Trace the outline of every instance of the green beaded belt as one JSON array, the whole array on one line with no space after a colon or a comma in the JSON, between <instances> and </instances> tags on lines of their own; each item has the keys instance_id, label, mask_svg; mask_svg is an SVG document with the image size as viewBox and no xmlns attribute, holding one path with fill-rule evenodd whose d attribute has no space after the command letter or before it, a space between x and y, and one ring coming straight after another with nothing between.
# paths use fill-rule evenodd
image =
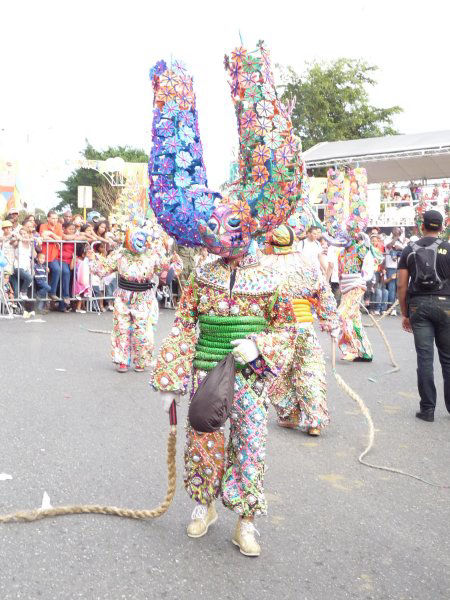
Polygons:
<instances>
[{"instance_id":1,"label":"green beaded belt","mask_svg":"<svg viewBox=\"0 0 450 600\"><path fill-rule=\"evenodd\" d=\"M212 369L227 355L234 349L230 341L244 338L250 334L254 333L258 333L264 330L268 327L268 323L263 317L247 316L232 316L228 317L205 315L199 315L200 334L196 347L196 351L193 364L196 368L208 371ZM236 364L236 368L242 368L242 366Z\"/></svg>"}]
</instances>

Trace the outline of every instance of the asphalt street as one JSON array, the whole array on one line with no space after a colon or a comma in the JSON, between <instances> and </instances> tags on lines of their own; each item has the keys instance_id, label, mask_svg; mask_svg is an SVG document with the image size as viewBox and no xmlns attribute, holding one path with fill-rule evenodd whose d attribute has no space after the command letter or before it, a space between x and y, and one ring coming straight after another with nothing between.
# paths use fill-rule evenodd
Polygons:
<instances>
[{"instance_id":1,"label":"asphalt street","mask_svg":"<svg viewBox=\"0 0 450 600\"><path fill-rule=\"evenodd\" d=\"M270 514L256 523L261 535L262 554L258 559L244 558L230 541L235 515L219 506L219 519L204 538L192 541L184 532L193 506L182 487L183 426L178 429L178 490L170 510L161 518L147 523L103 516L68 516L25 524L0 525L0 600L53 600L244 599L339 600L343 599L450 600L450 489L435 488L410 478L361 466L356 459L367 441L367 424L352 400L337 387L329 371L329 404L333 421L320 439L277 427L273 410L270 415L266 486ZM151 509L163 499L166 487L165 451L169 420L149 386L147 373L116 374L109 359L109 335L88 332L88 328L111 329L111 315L50 314L41 322L0 320L0 513L40 506L46 492L52 505L92 503ZM338 372L366 400L376 427L375 445L368 458L375 463L397 467L441 484L450 485L450 416L443 405L441 369L436 365L439 397L435 423L425 423L414 418L418 402L412 337L401 330L399 317L389 317L382 322L401 369L399 373L387 375L389 360L377 331L368 331L375 349L375 362L348 364L338 361ZM158 344L168 332L174 312L162 311L158 331ZM321 340L329 361L329 339L321 334ZM179 411L182 425L186 412L186 402Z\"/></svg>"}]
</instances>

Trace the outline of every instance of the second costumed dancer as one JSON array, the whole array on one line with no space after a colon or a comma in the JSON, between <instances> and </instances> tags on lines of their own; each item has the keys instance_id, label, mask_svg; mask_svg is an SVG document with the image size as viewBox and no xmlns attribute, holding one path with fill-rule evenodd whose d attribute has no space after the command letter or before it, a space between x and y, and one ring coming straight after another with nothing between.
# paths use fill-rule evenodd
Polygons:
<instances>
[{"instance_id":1,"label":"second costumed dancer","mask_svg":"<svg viewBox=\"0 0 450 600\"><path fill-rule=\"evenodd\" d=\"M294 351L290 367L274 384L271 394L271 400L277 411L279 425L283 427L302 430L311 435L318 435L329 423L326 395L327 390L324 354L316 335L313 324L314 319L310 308L313 302L322 330L327 331L336 339L339 333L339 320L335 298L320 269L304 258L301 252L294 252L295 233L292 228L283 224L267 236L266 256L262 262L271 266L280 274L283 281L282 296L290 298L294 309L296 334Z\"/></svg>"},{"instance_id":2,"label":"second costumed dancer","mask_svg":"<svg viewBox=\"0 0 450 600\"><path fill-rule=\"evenodd\" d=\"M158 306L155 294L159 272L171 270L178 275L182 269L182 263L176 255L169 259L163 233L155 221L152 227L146 222L140 210L139 199L141 188L137 184L129 183L124 190L120 202L126 203L129 220L125 227L124 243L105 258L91 251L88 253L91 271L100 277L104 277L114 272L118 273L118 288L115 294L113 318L113 328L111 336L111 357L116 366L116 370L121 373L128 371L132 363L135 371L141 372L151 365L154 346L154 330L158 317Z\"/></svg>"},{"instance_id":3,"label":"second costumed dancer","mask_svg":"<svg viewBox=\"0 0 450 600\"><path fill-rule=\"evenodd\" d=\"M151 203L159 222L179 243L192 246L202 244L219 258L196 269L181 299L170 336L164 341L158 357L152 383L161 392L166 410L192 383L193 393L209 372L225 356L233 352L237 363L230 419L230 436L226 450L224 428L208 432L197 432L187 421L185 455L185 488L196 505L186 532L193 538L204 536L217 517L214 499L221 497L223 504L239 517L231 540L246 556L258 556L261 548L255 538L254 517L266 514L267 507L264 492L265 450L267 431L267 416L271 386L290 363L296 335L294 306L279 288L280 276L260 263L260 252L252 247L252 237L270 231L287 220L300 197L302 172L300 141L294 137L289 112L278 99L273 79L268 52L261 42L256 52L248 52L243 48L236 49L225 63L231 77L231 90L237 113L240 145L239 169L241 178L229 187L223 197L207 189L192 81L182 66L175 62L170 70L162 60L151 72L155 96L152 157L150 161Z\"/></svg>"}]
</instances>

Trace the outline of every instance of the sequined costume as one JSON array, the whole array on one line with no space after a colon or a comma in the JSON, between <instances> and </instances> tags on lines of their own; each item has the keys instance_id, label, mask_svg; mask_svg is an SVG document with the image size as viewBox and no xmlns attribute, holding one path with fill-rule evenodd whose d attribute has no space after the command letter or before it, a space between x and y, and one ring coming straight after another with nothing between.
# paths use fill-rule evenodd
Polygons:
<instances>
[{"instance_id":1,"label":"sequined costume","mask_svg":"<svg viewBox=\"0 0 450 600\"><path fill-rule=\"evenodd\" d=\"M250 527L252 517L267 512L263 484L268 407L271 387L290 362L296 333L294 308L289 298L279 291L279 275L271 269L260 265L260 254L251 239L267 233L289 218L301 196L303 169L300 140L294 134L289 109L279 100L273 79L268 51L261 41L254 52L238 47L225 61L238 123L239 143L239 178L225 187L223 195L208 189L191 76L177 61L171 69L161 60L151 71L154 93L153 146L149 164L150 182L150 203L161 226L181 244L188 246L205 246L209 252L220 257L197 268L182 296L171 334L161 347L152 381L154 387L162 392L163 402L170 401L192 381L194 391L211 368L230 351L243 366L237 369L230 418L230 438L225 451L224 430L202 433L194 430L188 421L185 454L185 488L197 503L187 530L189 537L202 537L216 517L212 501L220 495L224 504L240 516L233 540L243 554L257 556L260 550ZM254 358L246 358L245 347Z\"/></svg>"},{"instance_id":2,"label":"sequined costume","mask_svg":"<svg viewBox=\"0 0 450 600\"><path fill-rule=\"evenodd\" d=\"M106 258L96 255L95 259L90 261L92 272L101 277L117 272L119 276L119 286L115 294L113 318L113 328L111 336L111 357L114 363L130 366L133 357L134 366L140 369L148 367L151 363L154 346L154 337L153 328L156 324L158 319L158 305L155 295L155 287L153 279L163 268L167 268L168 259L158 243L158 247L154 247L143 254L136 254L123 247L118 248ZM142 285L149 284L149 289L138 291L126 290L121 284L121 280Z\"/></svg>"},{"instance_id":3,"label":"sequined costume","mask_svg":"<svg viewBox=\"0 0 450 600\"><path fill-rule=\"evenodd\" d=\"M365 244L352 241L351 245L344 249L338 256L338 268L342 294L338 310L340 319L341 332L339 340L339 348L344 355L356 356L368 360L373 359L373 350L362 323L360 307L366 288L365 282L361 276L362 265L369 249Z\"/></svg>"},{"instance_id":4,"label":"sequined costume","mask_svg":"<svg viewBox=\"0 0 450 600\"><path fill-rule=\"evenodd\" d=\"M266 504L263 487L264 461L267 430L268 391L275 380L273 376L280 374L289 362L296 333L292 325L295 319L292 305L287 296L278 295L279 278L275 272L259 265L259 255L244 257L234 272L235 282L231 288L232 269L220 258L197 269L191 283L182 296L170 336L165 341L160 351L154 373L153 382L159 389L184 392L193 373L193 392L207 372L202 347L205 343L198 339L197 324L202 334L202 316L229 317L226 327L237 329L235 335L241 335L240 327L258 317L267 321L266 329L258 334L246 333L256 342L262 358L271 371L268 375L260 374L263 366L249 367L237 372L234 398L230 419L231 432L226 453L223 430L211 433L195 432L188 423L185 456L185 487L191 497L199 503L207 504L221 493L224 505L243 516L266 513Z\"/></svg>"},{"instance_id":5,"label":"sequined costume","mask_svg":"<svg viewBox=\"0 0 450 600\"><path fill-rule=\"evenodd\" d=\"M284 247L288 250L282 254L273 254L264 257L263 264L268 264L278 272L283 282L282 295L291 298L296 319L295 328L295 345L290 366L274 384L271 393L271 401L276 409L280 425L307 431L311 429L324 429L329 422L326 395L326 380L324 356L314 329L310 305L312 303L324 329L330 332L338 330L339 326L336 303L330 287L321 272L298 252L293 252L292 243Z\"/></svg>"},{"instance_id":6,"label":"sequined costume","mask_svg":"<svg viewBox=\"0 0 450 600\"><path fill-rule=\"evenodd\" d=\"M328 171L327 197L328 201L325 213L325 220L328 233L332 236L331 243L343 247L338 259L338 266L341 296L339 310L341 334L339 340L339 347L345 359L370 361L373 357L372 348L362 324L360 309L360 304L366 289L366 281L372 278L374 271L383 259L380 253L370 242L368 237L364 232L368 222L367 205L367 178L366 169L356 168L344 172L334 169Z\"/></svg>"}]
</instances>

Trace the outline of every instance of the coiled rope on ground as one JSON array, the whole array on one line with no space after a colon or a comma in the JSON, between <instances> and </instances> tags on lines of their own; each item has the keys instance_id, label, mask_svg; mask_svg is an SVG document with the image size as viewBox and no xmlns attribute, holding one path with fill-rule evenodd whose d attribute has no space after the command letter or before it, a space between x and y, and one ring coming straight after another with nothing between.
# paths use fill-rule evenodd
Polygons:
<instances>
[{"instance_id":1,"label":"coiled rope on ground","mask_svg":"<svg viewBox=\"0 0 450 600\"><path fill-rule=\"evenodd\" d=\"M168 485L166 495L162 503L154 509L139 509L121 508L113 506L91 505L74 505L55 507L43 509L24 510L9 514L0 515L0 523L23 522L31 522L43 519L43 518L78 514L100 514L140 520L147 520L159 517L165 514L172 503L176 488L176 426L171 424L167 445Z\"/></svg>"},{"instance_id":2,"label":"coiled rope on ground","mask_svg":"<svg viewBox=\"0 0 450 600\"><path fill-rule=\"evenodd\" d=\"M431 486L445 489L449 489L450 485L444 485L435 483L418 476L393 467L371 463L363 459L374 446L375 438L375 430L373 420L370 412L363 400L344 380L336 371L336 343L334 339L332 342L332 371L338 385L351 399L355 401L367 422L368 428L368 442L366 447L357 459L363 465L375 469L402 475L416 480Z\"/></svg>"}]
</instances>

